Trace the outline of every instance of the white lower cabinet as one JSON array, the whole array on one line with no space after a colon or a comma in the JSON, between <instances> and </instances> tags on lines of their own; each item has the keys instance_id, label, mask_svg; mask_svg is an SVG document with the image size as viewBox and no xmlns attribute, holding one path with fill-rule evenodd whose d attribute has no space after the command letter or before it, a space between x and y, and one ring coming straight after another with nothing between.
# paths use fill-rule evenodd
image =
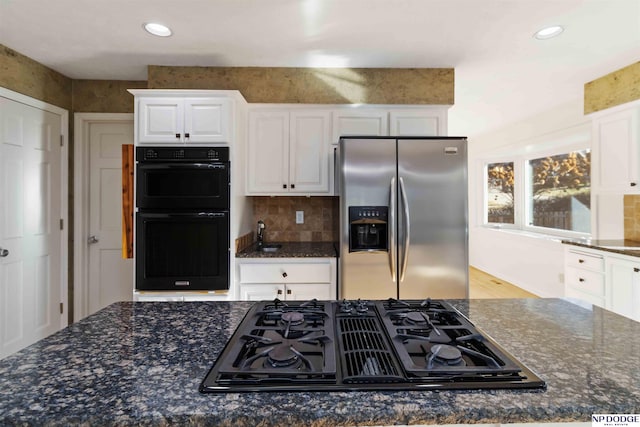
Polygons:
<instances>
[{"instance_id":1,"label":"white lower cabinet","mask_svg":"<svg viewBox=\"0 0 640 427\"><path fill-rule=\"evenodd\" d=\"M635 320L640 321L640 260L634 260L612 256L607 258L607 279L611 283L608 297L609 301L608 306L610 310Z\"/></svg>"},{"instance_id":2,"label":"white lower cabinet","mask_svg":"<svg viewBox=\"0 0 640 427\"><path fill-rule=\"evenodd\" d=\"M238 261L239 275L239 287L240 299L252 301L263 300L271 300L277 298L281 300L309 300L313 299L324 300L336 299L336 258L246 258Z\"/></svg>"},{"instance_id":3,"label":"white lower cabinet","mask_svg":"<svg viewBox=\"0 0 640 427\"><path fill-rule=\"evenodd\" d=\"M606 309L635 320L640 321L640 258L604 251L568 246L565 250L565 296L571 298L575 298Z\"/></svg>"},{"instance_id":4,"label":"white lower cabinet","mask_svg":"<svg viewBox=\"0 0 640 427\"><path fill-rule=\"evenodd\" d=\"M605 269L604 256L597 253L570 249L565 252L565 295L570 298L575 298L604 308L606 307L605 284Z\"/></svg>"}]
</instances>

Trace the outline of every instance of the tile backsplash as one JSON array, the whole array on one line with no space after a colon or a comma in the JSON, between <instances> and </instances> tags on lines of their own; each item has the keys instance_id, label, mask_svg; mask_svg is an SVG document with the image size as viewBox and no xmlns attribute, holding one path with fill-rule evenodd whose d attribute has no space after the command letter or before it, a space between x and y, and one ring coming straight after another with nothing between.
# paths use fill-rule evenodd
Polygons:
<instances>
[{"instance_id":1,"label":"tile backsplash","mask_svg":"<svg viewBox=\"0 0 640 427\"><path fill-rule=\"evenodd\" d=\"M338 240L339 232L339 197L278 197L253 197L254 219L254 225L259 220L263 220L266 227L265 242L304 242L313 241L332 242ZM296 211L304 211L304 224L296 224Z\"/></svg>"},{"instance_id":2,"label":"tile backsplash","mask_svg":"<svg viewBox=\"0 0 640 427\"><path fill-rule=\"evenodd\" d=\"M640 195L624 195L624 238L629 240L640 241Z\"/></svg>"}]
</instances>

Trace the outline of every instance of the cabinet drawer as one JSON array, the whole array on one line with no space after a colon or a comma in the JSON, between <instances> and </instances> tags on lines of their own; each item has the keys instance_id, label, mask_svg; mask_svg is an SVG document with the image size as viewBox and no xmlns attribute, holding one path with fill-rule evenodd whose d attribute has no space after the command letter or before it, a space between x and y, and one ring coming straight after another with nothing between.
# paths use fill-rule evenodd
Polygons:
<instances>
[{"instance_id":1,"label":"cabinet drawer","mask_svg":"<svg viewBox=\"0 0 640 427\"><path fill-rule=\"evenodd\" d=\"M570 287L583 292L591 294L598 297L604 297L605 293L605 283L604 274L582 269L572 268L567 268L567 285Z\"/></svg>"},{"instance_id":2,"label":"cabinet drawer","mask_svg":"<svg viewBox=\"0 0 640 427\"><path fill-rule=\"evenodd\" d=\"M311 263L279 264L244 263L240 265L240 283L326 283L331 282L331 266L327 263Z\"/></svg>"},{"instance_id":3,"label":"cabinet drawer","mask_svg":"<svg viewBox=\"0 0 640 427\"><path fill-rule=\"evenodd\" d=\"M603 257L598 255L579 252L569 251L566 255L566 260L567 266L572 267L583 269L587 269L599 272L604 272L604 262Z\"/></svg>"}]
</instances>

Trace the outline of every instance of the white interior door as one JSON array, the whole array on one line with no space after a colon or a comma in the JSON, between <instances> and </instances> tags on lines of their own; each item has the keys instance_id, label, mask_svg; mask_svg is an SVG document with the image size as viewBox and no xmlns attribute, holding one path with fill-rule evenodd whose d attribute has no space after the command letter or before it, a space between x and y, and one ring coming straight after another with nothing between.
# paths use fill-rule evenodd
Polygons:
<instances>
[{"instance_id":1,"label":"white interior door","mask_svg":"<svg viewBox=\"0 0 640 427\"><path fill-rule=\"evenodd\" d=\"M88 315L97 311L114 302L132 300L133 290L133 259L122 259L122 144L133 144L134 127L132 121L96 122L88 124L89 172L89 220L88 235L83 236L88 248L89 273L88 280Z\"/></svg>"},{"instance_id":2,"label":"white interior door","mask_svg":"<svg viewBox=\"0 0 640 427\"><path fill-rule=\"evenodd\" d=\"M59 330L64 324L61 308L66 293L63 289L61 267L66 258L61 248L67 246L62 243L63 235L61 228L61 208L63 189L61 177L61 115L0 96L0 134L2 138L0 149L0 245L3 250L0 259L0 357L4 357Z\"/></svg>"}]
</instances>

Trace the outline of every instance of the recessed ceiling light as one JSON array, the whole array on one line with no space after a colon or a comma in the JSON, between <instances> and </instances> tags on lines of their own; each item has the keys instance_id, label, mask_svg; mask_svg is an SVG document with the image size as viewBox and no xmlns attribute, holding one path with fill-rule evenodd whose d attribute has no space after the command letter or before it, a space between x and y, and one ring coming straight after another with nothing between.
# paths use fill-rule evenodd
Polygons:
<instances>
[{"instance_id":1,"label":"recessed ceiling light","mask_svg":"<svg viewBox=\"0 0 640 427\"><path fill-rule=\"evenodd\" d=\"M168 37L172 35L172 32L170 28L162 24L158 23L149 22L144 24L143 27L146 31L153 35L161 37Z\"/></svg>"},{"instance_id":2,"label":"recessed ceiling light","mask_svg":"<svg viewBox=\"0 0 640 427\"><path fill-rule=\"evenodd\" d=\"M563 26L557 25L552 25L543 28L537 31L533 36L535 38L541 40L549 39L557 36L561 34L564 30Z\"/></svg>"}]
</instances>

